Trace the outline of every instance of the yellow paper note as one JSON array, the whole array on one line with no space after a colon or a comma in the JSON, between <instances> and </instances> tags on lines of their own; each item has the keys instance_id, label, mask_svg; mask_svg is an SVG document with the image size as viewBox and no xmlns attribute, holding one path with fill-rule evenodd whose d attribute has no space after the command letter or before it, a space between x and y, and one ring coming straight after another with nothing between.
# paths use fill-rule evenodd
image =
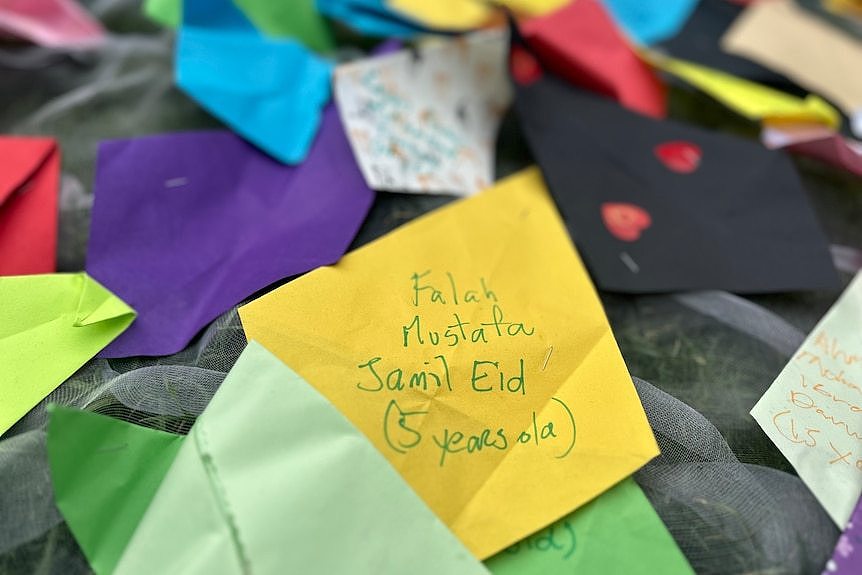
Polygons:
<instances>
[{"instance_id":1,"label":"yellow paper note","mask_svg":"<svg viewBox=\"0 0 862 575\"><path fill-rule=\"evenodd\" d=\"M836 128L840 127L841 117L838 111L820 97L810 94L803 99L720 71L681 60L672 59L650 54L647 59L654 65L692 85L741 115L756 121L764 121L768 123L802 123L821 124Z\"/></svg>"},{"instance_id":2,"label":"yellow paper note","mask_svg":"<svg viewBox=\"0 0 862 575\"><path fill-rule=\"evenodd\" d=\"M852 119L862 108L862 42L808 12L789 0L773 0L755 3L745 10L721 40L722 48L728 52L748 58L785 75L808 89L817 91L840 107Z\"/></svg>"},{"instance_id":3,"label":"yellow paper note","mask_svg":"<svg viewBox=\"0 0 862 575\"><path fill-rule=\"evenodd\" d=\"M326 396L367 435L408 482L477 557L486 558L588 502L657 455L659 450L592 284L551 201L538 170L532 168L500 182L492 188L423 217L344 257L336 266L320 268L239 309L246 335L262 343Z\"/></svg>"},{"instance_id":4,"label":"yellow paper note","mask_svg":"<svg viewBox=\"0 0 862 575\"><path fill-rule=\"evenodd\" d=\"M387 4L392 8L432 28L449 29L470 29L479 27L493 19L495 14L500 14L500 10L484 0L387 0ZM508 7L517 13L529 16L538 16L560 8L571 0L498 0L498 4Z\"/></svg>"},{"instance_id":5,"label":"yellow paper note","mask_svg":"<svg viewBox=\"0 0 862 575\"><path fill-rule=\"evenodd\" d=\"M849 518L862 491L862 333L859 328L859 319L862 315L862 274L859 274L810 334L791 360L752 410L751 414L792 465L838 526L843 527Z\"/></svg>"}]
</instances>

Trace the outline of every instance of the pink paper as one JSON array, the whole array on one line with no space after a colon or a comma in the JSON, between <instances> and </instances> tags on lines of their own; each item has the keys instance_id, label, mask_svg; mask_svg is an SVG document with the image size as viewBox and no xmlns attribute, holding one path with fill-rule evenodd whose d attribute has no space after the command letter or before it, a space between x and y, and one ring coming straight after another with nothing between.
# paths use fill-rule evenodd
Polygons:
<instances>
[{"instance_id":1,"label":"pink paper","mask_svg":"<svg viewBox=\"0 0 862 575\"><path fill-rule=\"evenodd\" d=\"M105 31L98 22L73 0L0 0L0 33L49 47L89 47L102 43L105 38Z\"/></svg>"},{"instance_id":2,"label":"pink paper","mask_svg":"<svg viewBox=\"0 0 862 575\"><path fill-rule=\"evenodd\" d=\"M772 149L783 148L792 153L810 157L862 177L862 142L848 139L826 127L811 125L769 127L764 129L761 135L761 139L766 147Z\"/></svg>"}]
</instances>

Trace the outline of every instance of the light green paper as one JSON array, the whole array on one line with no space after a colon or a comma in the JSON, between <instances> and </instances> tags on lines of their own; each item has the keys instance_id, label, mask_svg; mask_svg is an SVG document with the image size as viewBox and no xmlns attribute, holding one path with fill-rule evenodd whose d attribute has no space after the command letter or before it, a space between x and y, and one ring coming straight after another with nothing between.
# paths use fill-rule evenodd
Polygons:
<instances>
[{"instance_id":1,"label":"light green paper","mask_svg":"<svg viewBox=\"0 0 862 575\"><path fill-rule=\"evenodd\" d=\"M816 326L750 412L767 435L787 459L839 528L846 525L862 492L862 406L862 331L859 326L862 315L862 273L858 273L838 300Z\"/></svg>"},{"instance_id":2,"label":"light green paper","mask_svg":"<svg viewBox=\"0 0 862 575\"><path fill-rule=\"evenodd\" d=\"M691 575L693 571L643 492L631 478L627 478L588 504L541 531L488 559L486 565L494 575L562 575L600 573L604 574L651 575L658 573L665 575Z\"/></svg>"},{"instance_id":3,"label":"light green paper","mask_svg":"<svg viewBox=\"0 0 862 575\"><path fill-rule=\"evenodd\" d=\"M98 414L51 405L47 447L56 502L96 574L103 575L111 573L174 459L184 440L181 436L133 425Z\"/></svg>"},{"instance_id":4,"label":"light green paper","mask_svg":"<svg viewBox=\"0 0 862 575\"><path fill-rule=\"evenodd\" d=\"M0 434L4 433L18 420L127 328L136 315L132 309L85 273L0 277L0 363L3 367L0 377Z\"/></svg>"},{"instance_id":5,"label":"light green paper","mask_svg":"<svg viewBox=\"0 0 862 575\"><path fill-rule=\"evenodd\" d=\"M234 0L234 2L263 34L275 37L294 37L311 49L318 52L328 52L334 49L334 40L326 22L317 9L314 0ZM181 24L182 0L146 0L144 10L148 17L166 26L175 28Z\"/></svg>"},{"instance_id":6,"label":"light green paper","mask_svg":"<svg viewBox=\"0 0 862 575\"><path fill-rule=\"evenodd\" d=\"M416 495L371 443L313 388L256 342L251 342L181 446L113 571L118 574L184 573L229 574L239 573L374 574L398 573L488 575L485 569ZM94 483L83 473L78 481L54 476L55 484L67 485L61 510L77 538L82 522L109 531L134 519L138 502L112 521L102 519L97 510L104 502L124 497L132 490L141 503L147 495L121 462L103 458L104 475L117 481ZM132 461L130 453L156 450L156 435L142 444L126 438L143 438L140 428L118 422L100 438L93 437L82 422L99 416L78 412L78 425L63 425L63 443L83 442L77 449L93 450L125 441L130 447L123 452L126 462ZM95 496L102 502L87 516L66 514L72 497L76 508L85 511ZM94 552L114 554L120 536L114 540L115 549L86 549L87 542L78 539L95 568ZM49 432L49 455L56 461L60 434Z\"/></svg>"}]
</instances>

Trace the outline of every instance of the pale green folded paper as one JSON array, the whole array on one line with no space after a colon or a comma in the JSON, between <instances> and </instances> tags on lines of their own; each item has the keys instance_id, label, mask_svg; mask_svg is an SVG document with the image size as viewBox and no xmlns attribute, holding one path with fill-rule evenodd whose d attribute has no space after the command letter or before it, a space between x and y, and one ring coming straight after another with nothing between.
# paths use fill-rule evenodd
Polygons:
<instances>
[{"instance_id":1,"label":"pale green folded paper","mask_svg":"<svg viewBox=\"0 0 862 575\"><path fill-rule=\"evenodd\" d=\"M18 420L127 328L135 316L135 311L85 273L0 277L0 402L0 434L4 433Z\"/></svg>"},{"instance_id":2,"label":"pale green folded paper","mask_svg":"<svg viewBox=\"0 0 862 575\"><path fill-rule=\"evenodd\" d=\"M48 447L57 502L79 544L98 573L207 573L384 574L388 573L488 575L486 570L417 496L372 444L313 388L256 342L251 342L174 456L163 434L88 413L56 409L49 428ZM149 465L168 469L160 481L146 472ZM160 443L163 450L160 456L147 449ZM136 465L142 472L138 477L132 471ZM127 496L135 501L121 506Z\"/></svg>"}]
</instances>

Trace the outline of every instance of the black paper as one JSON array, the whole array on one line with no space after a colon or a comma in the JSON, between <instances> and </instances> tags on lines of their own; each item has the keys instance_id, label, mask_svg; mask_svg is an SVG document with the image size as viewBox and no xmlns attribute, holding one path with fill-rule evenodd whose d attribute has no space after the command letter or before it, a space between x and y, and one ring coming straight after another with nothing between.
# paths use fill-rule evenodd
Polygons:
<instances>
[{"instance_id":1,"label":"black paper","mask_svg":"<svg viewBox=\"0 0 862 575\"><path fill-rule=\"evenodd\" d=\"M613 102L574 87L546 71L521 77L523 84L516 83L516 109L529 144L570 231L599 288L610 291L641 293L720 289L741 293L762 293L839 288L839 283L825 239L792 163L783 152L766 150L761 144L671 121L658 121L628 111Z\"/></svg>"},{"instance_id":2,"label":"black paper","mask_svg":"<svg viewBox=\"0 0 862 575\"><path fill-rule=\"evenodd\" d=\"M767 85L786 92L802 96L806 91L784 76L745 58L724 52L720 46L721 38L744 8L725 0L700 0L692 14L678 34L672 38L660 44L660 48L675 57L715 69L755 82Z\"/></svg>"}]
</instances>

